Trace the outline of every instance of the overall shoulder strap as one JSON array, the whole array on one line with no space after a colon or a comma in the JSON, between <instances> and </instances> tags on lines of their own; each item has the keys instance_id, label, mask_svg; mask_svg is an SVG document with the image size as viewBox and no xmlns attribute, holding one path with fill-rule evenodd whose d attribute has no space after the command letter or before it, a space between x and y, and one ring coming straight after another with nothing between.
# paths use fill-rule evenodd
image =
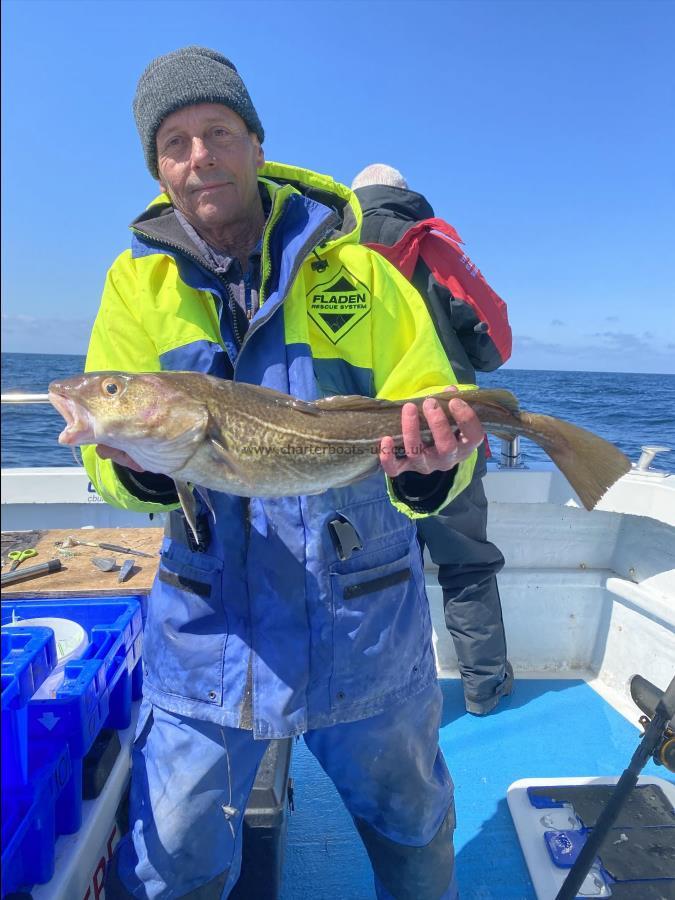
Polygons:
<instances>
[{"instance_id":1,"label":"overall shoulder strap","mask_svg":"<svg viewBox=\"0 0 675 900\"><path fill-rule=\"evenodd\" d=\"M406 278L410 279L416 267L420 252L420 247L425 235L431 229L428 223L435 220L425 220L414 224L408 228L398 241L392 245L388 245L377 243L368 243L367 246L379 253L395 266Z\"/></svg>"},{"instance_id":2,"label":"overall shoulder strap","mask_svg":"<svg viewBox=\"0 0 675 900\"><path fill-rule=\"evenodd\" d=\"M463 242L453 227L441 220L427 220L433 224L421 242L419 255L439 283L445 286L456 300L462 301L472 308L479 321L487 325L488 333L500 355L502 362L511 357L512 339L508 318L506 304L490 286L478 268L463 249Z\"/></svg>"}]
</instances>

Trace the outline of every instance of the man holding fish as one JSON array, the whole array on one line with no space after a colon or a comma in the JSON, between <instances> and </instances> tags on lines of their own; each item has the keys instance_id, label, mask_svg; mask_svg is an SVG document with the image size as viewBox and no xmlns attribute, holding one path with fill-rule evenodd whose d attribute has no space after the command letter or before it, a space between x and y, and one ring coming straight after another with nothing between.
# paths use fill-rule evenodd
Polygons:
<instances>
[{"instance_id":1,"label":"man holding fish","mask_svg":"<svg viewBox=\"0 0 675 900\"><path fill-rule=\"evenodd\" d=\"M102 498L115 505L153 514L171 509L144 633L144 697L133 759L130 824L108 872L107 898L226 898L239 877L243 812L268 740L300 734L336 785L358 829L373 865L377 897L428 900L456 897L452 842L454 819L452 782L437 744L441 707L414 519L438 511L460 493L470 480L484 429L472 407L441 392L456 381L420 296L384 259L358 243L361 211L351 191L323 175L263 160L263 127L234 64L216 51L190 46L153 60L140 78L133 109L148 168L163 192L132 224L131 247L112 263L86 360L89 375L51 386L53 400L69 422L61 442L82 444L86 469ZM425 398L417 404L374 404L366 398ZM374 435L373 406L385 412L386 429ZM348 419L361 429L353 440L344 424Z\"/></svg>"}]
</instances>

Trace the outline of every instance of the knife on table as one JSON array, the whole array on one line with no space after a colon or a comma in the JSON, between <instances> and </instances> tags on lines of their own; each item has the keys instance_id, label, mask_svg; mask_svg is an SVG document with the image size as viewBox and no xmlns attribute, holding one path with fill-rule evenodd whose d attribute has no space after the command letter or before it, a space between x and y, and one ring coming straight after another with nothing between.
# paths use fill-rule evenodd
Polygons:
<instances>
[{"instance_id":1,"label":"knife on table","mask_svg":"<svg viewBox=\"0 0 675 900\"><path fill-rule=\"evenodd\" d=\"M149 558L154 558L154 555L138 550L118 545L107 543L99 543L97 546L102 549Z\"/></svg>"}]
</instances>

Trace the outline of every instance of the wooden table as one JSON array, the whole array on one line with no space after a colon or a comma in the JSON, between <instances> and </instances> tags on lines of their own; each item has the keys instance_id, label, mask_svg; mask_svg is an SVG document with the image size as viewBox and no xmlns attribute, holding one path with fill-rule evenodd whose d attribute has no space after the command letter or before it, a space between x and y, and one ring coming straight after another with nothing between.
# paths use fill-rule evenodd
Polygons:
<instances>
[{"instance_id":1,"label":"wooden table","mask_svg":"<svg viewBox=\"0 0 675 900\"><path fill-rule=\"evenodd\" d=\"M124 596L149 593L159 562L159 551L163 536L163 529L158 527L140 528L108 528L19 532L2 532L2 556L4 562L10 550L33 547L39 552L36 557L24 561L17 570L56 558L61 560L62 570L15 583L2 589L2 598L47 598L63 596ZM152 554L152 558L135 556L92 547L76 546L60 550L60 545L68 536L94 543L107 542ZM110 572L101 571L91 562L94 557L114 558L118 566ZM118 582L120 567L125 560L134 558L134 568L123 583ZM9 561L2 571L9 572Z\"/></svg>"}]
</instances>

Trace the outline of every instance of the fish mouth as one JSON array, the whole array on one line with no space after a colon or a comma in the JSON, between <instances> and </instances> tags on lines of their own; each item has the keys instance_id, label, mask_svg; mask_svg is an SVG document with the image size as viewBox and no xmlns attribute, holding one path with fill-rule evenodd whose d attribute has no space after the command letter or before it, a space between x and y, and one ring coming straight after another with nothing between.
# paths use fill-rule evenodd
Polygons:
<instances>
[{"instance_id":1,"label":"fish mouth","mask_svg":"<svg viewBox=\"0 0 675 900\"><path fill-rule=\"evenodd\" d=\"M73 446L95 442L95 436L93 424L90 414L76 401L59 393L50 387L48 396L51 403L66 421L66 426L59 435L58 444Z\"/></svg>"}]
</instances>

